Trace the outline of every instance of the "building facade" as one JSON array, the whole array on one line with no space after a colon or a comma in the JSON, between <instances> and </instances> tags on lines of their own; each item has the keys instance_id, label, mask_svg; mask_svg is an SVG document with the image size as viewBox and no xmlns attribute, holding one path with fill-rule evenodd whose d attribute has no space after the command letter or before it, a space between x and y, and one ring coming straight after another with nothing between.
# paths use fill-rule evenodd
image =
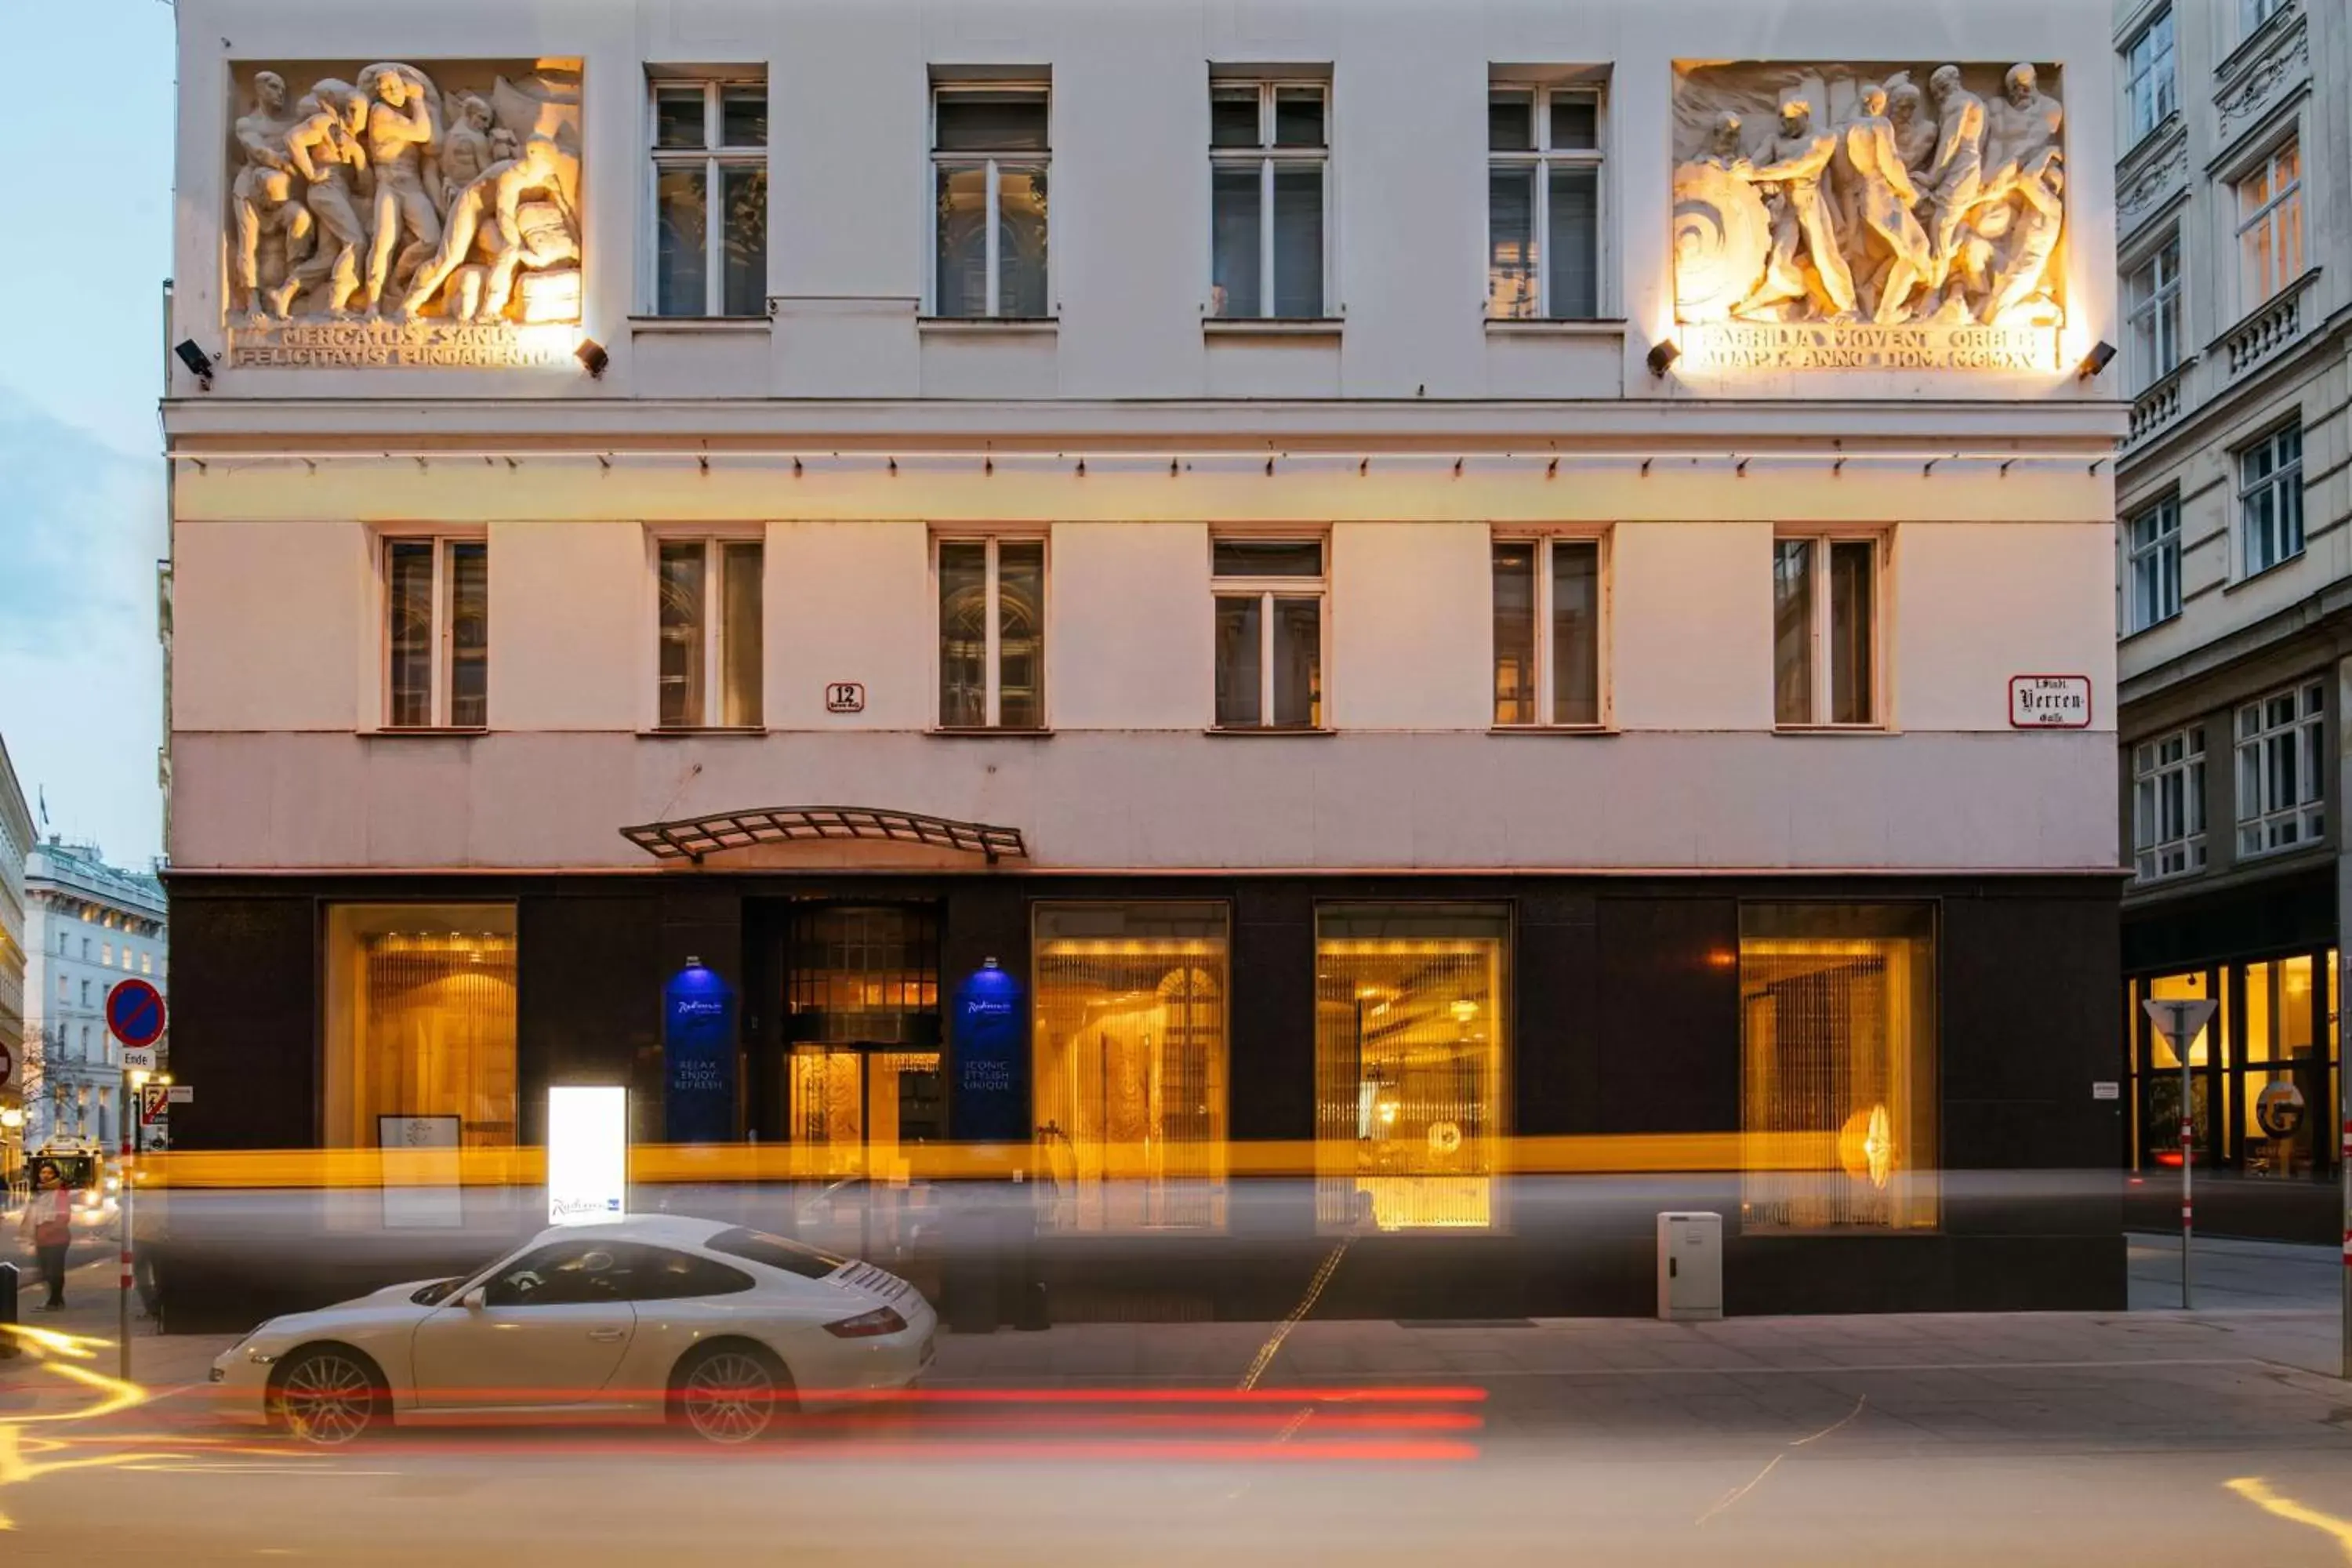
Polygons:
<instances>
[{"instance_id":1,"label":"building facade","mask_svg":"<svg viewBox=\"0 0 2352 1568\"><path fill-rule=\"evenodd\" d=\"M95 845L68 843L53 837L37 841L26 859L27 1037L34 1043L38 1085L26 1105L28 1134L35 1148L47 1140L94 1140L108 1150L117 1147L124 1131L123 1071L118 1047L106 1023L105 1004L110 989L127 977L139 976L164 991L168 974L168 925L163 889L153 874L127 871L107 864Z\"/></svg>"},{"instance_id":2,"label":"building facade","mask_svg":"<svg viewBox=\"0 0 2352 1568\"><path fill-rule=\"evenodd\" d=\"M1533 1229L1505 1180L1536 1140L1684 1135L1703 1198L1731 1212L1734 1308L2120 1303L2123 1262L2114 1192L2057 1205L1985 1196L1958 1178L1982 1169L2113 1171L2118 1079L2111 379L2113 111L2105 17L1988 0L1921 28L1906 8L1672 0L1646 6L1229 4L418 4L371 14L183 0L173 380L170 815L183 1148L535 1144L551 1082L625 1083L643 1143L788 1143L824 1169L891 1173L923 1143L982 1144L1047 1179L1040 1222L1056 1237L1363 1234L1359 1268L1408 1278L1442 1244L1495 1260ZM1516 1266L1528 1303L1645 1301L1650 1263L1637 1229L1597 1289ZM1314 1180L1244 1215L1234 1170L1278 1147Z\"/></svg>"},{"instance_id":3,"label":"building facade","mask_svg":"<svg viewBox=\"0 0 2352 1568\"><path fill-rule=\"evenodd\" d=\"M0 1183L13 1182L25 1147L25 1091L35 1072L28 1059L26 998L27 974L26 946L26 858L34 838L34 824L4 742L0 740Z\"/></svg>"},{"instance_id":4,"label":"building facade","mask_svg":"<svg viewBox=\"0 0 2352 1568\"><path fill-rule=\"evenodd\" d=\"M2116 8L2122 157L2117 171L2126 379L2137 400L2118 469L2118 610L2124 838L2135 872L2123 903L2134 1082L2128 1161L2145 1174L2179 1170L2180 1062L2138 1015L2146 996L2208 995L2221 1002L2219 1026L2192 1051L2188 1076L2198 1165L2226 1177L2200 1205L2208 1224L2326 1240L2335 1236L2340 1069L2338 905L2343 866L2341 721L2352 636L2352 485L2346 478L2347 331L2352 299L2352 16L2309 0L2145 0Z\"/></svg>"}]
</instances>

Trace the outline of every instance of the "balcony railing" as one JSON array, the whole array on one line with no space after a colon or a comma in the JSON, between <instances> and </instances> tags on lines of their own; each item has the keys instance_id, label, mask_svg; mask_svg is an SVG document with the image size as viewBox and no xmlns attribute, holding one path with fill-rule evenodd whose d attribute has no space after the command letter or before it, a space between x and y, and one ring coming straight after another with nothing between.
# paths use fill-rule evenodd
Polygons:
<instances>
[{"instance_id":1,"label":"balcony railing","mask_svg":"<svg viewBox=\"0 0 2352 1568\"><path fill-rule=\"evenodd\" d=\"M2293 281L2227 332L2221 340L2228 376L2233 380L2266 361L2303 333L2301 303L2317 275L2316 268Z\"/></svg>"},{"instance_id":2,"label":"balcony railing","mask_svg":"<svg viewBox=\"0 0 2352 1568\"><path fill-rule=\"evenodd\" d=\"M2132 446L2167 426L2180 415L2183 405L2183 385L2189 366L2185 363L2139 395L2133 406L2126 445Z\"/></svg>"}]
</instances>

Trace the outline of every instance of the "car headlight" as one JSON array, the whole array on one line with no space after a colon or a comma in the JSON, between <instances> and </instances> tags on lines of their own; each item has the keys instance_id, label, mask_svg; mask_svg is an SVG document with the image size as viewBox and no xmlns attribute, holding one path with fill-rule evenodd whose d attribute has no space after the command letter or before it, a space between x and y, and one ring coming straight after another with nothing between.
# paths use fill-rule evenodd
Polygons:
<instances>
[{"instance_id":1,"label":"car headlight","mask_svg":"<svg viewBox=\"0 0 2352 1568\"><path fill-rule=\"evenodd\" d=\"M884 1307L841 1321L825 1324L825 1331L834 1336L847 1339L886 1336L905 1331L908 1324L894 1309Z\"/></svg>"}]
</instances>

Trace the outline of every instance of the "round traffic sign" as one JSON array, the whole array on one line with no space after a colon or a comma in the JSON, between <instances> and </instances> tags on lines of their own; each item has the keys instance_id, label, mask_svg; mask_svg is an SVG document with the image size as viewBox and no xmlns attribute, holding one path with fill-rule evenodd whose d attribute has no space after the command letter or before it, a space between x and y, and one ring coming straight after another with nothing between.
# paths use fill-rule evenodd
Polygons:
<instances>
[{"instance_id":1,"label":"round traffic sign","mask_svg":"<svg viewBox=\"0 0 2352 1568\"><path fill-rule=\"evenodd\" d=\"M152 984L143 979L129 978L117 983L108 993L105 1011L109 1029L121 1044L137 1049L153 1044L164 1031L165 1014L163 998Z\"/></svg>"}]
</instances>

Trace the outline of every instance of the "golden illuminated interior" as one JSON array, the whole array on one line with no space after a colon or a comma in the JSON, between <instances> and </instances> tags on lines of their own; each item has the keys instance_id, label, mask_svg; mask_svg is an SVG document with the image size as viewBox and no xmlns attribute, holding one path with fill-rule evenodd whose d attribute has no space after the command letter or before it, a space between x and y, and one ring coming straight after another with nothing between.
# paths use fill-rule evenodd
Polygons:
<instances>
[{"instance_id":1,"label":"golden illuminated interior","mask_svg":"<svg viewBox=\"0 0 2352 1568\"><path fill-rule=\"evenodd\" d=\"M380 1143L379 1118L457 1118L463 1147L504 1146L516 1142L516 935L512 906L339 906L330 911L326 1079L330 1146L368 1148Z\"/></svg>"},{"instance_id":2,"label":"golden illuminated interior","mask_svg":"<svg viewBox=\"0 0 2352 1568\"><path fill-rule=\"evenodd\" d=\"M816 1152L811 1172L832 1177L870 1173L877 1179L887 1179L902 1153L902 1097L911 1090L935 1087L941 1058L936 1051L867 1050L815 1045L795 1047L791 1058L791 1113L793 1142Z\"/></svg>"},{"instance_id":3,"label":"golden illuminated interior","mask_svg":"<svg viewBox=\"0 0 2352 1568\"><path fill-rule=\"evenodd\" d=\"M1933 913L1923 908L1762 905L1744 909L1739 958L1743 1052L1743 1131L1751 1152L1743 1183L1743 1223L1748 1229L1903 1228L1935 1225Z\"/></svg>"},{"instance_id":4,"label":"golden illuminated interior","mask_svg":"<svg viewBox=\"0 0 2352 1568\"><path fill-rule=\"evenodd\" d=\"M1346 1228L1367 1221L1382 1230L1488 1226L1495 1223L1493 1200L1508 1024L1505 1004L1507 915L1489 909L1414 910L1408 906L1389 910L1327 910L1319 921L1318 956L1318 1213L1321 1225Z\"/></svg>"}]
</instances>

